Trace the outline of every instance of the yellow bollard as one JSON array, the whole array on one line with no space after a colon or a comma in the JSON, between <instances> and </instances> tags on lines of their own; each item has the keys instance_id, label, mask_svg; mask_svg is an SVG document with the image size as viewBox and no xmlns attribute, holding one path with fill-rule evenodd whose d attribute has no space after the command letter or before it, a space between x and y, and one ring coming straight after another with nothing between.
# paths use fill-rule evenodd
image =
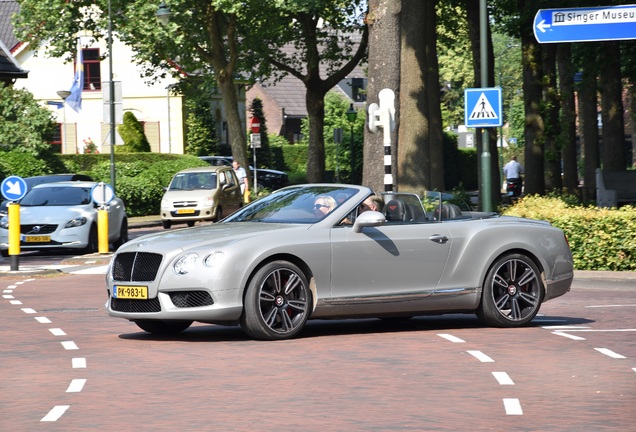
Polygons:
<instances>
[{"instance_id":1,"label":"yellow bollard","mask_svg":"<svg viewBox=\"0 0 636 432\"><path fill-rule=\"evenodd\" d=\"M108 211L104 209L98 209L98 253L109 253L108 228Z\"/></svg>"},{"instance_id":2,"label":"yellow bollard","mask_svg":"<svg viewBox=\"0 0 636 432\"><path fill-rule=\"evenodd\" d=\"M20 239L21 234L20 225L20 205L16 203L9 203L8 208L9 229L8 238L9 244L8 253L10 257L10 271L19 271Z\"/></svg>"}]
</instances>

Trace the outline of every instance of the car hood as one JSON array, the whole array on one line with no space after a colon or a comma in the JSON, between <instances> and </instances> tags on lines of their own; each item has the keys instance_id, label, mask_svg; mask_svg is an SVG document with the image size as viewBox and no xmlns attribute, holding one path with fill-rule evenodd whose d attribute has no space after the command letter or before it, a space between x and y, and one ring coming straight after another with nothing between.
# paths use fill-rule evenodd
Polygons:
<instances>
[{"instance_id":1,"label":"car hood","mask_svg":"<svg viewBox=\"0 0 636 432\"><path fill-rule=\"evenodd\" d=\"M163 198L172 201L182 201L201 200L214 194L216 189L194 189L192 190L169 190L165 192Z\"/></svg>"},{"instance_id":2,"label":"car hood","mask_svg":"<svg viewBox=\"0 0 636 432\"><path fill-rule=\"evenodd\" d=\"M129 242L119 249L118 252L145 251L170 254L175 251L180 251L205 247L219 247L225 244L236 242L251 237L265 235L273 231L290 230L300 230L305 231L312 225L294 224L280 224L249 222L234 222L230 223L221 223L197 227L179 229L143 236Z\"/></svg>"},{"instance_id":3,"label":"car hood","mask_svg":"<svg viewBox=\"0 0 636 432\"><path fill-rule=\"evenodd\" d=\"M73 218L80 217L94 218L97 211L91 203L90 205L68 207L54 206L33 206L35 207L23 206L20 207L20 221L21 225L30 224L56 224L65 223Z\"/></svg>"}]
</instances>

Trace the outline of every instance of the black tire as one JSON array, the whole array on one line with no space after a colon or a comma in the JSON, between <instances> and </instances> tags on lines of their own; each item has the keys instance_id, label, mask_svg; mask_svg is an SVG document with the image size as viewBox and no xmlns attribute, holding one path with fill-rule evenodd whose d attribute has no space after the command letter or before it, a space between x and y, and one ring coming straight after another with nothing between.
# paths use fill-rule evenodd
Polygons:
<instances>
[{"instance_id":1,"label":"black tire","mask_svg":"<svg viewBox=\"0 0 636 432\"><path fill-rule=\"evenodd\" d=\"M195 221L188 221L187 224L188 227L193 227L195 225Z\"/></svg>"},{"instance_id":2,"label":"black tire","mask_svg":"<svg viewBox=\"0 0 636 432\"><path fill-rule=\"evenodd\" d=\"M121 225L119 238L113 243L113 246L115 251L119 249L124 243L128 242L129 238L128 233L128 223L126 218L124 218Z\"/></svg>"},{"instance_id":3,"label":"black tire","mask_svg":"<svg viewBox=\"0 0 636 432\"><path fill-rule=\"evenodd\" d=\"M9 256L9 252L7 248L6 250L2 249L4 250L0 250L0 256L4 257L5 258Z\"/></svg>"},{"instance_id":4,"label":"black tire","mask_svg":"<svg viewBox=\"0 0 636 432\"><path fill-rule=\"evenodd\" d=\"M90 229L87 241L87 245L84 249L84 254L90 254L98 252L98 233L96 225L92 225Z\"/></svg>"},{"instance_id":5,"label":"black tire","mask_svg":"<svg viewBox=\"0 0 636 432\"><path fill-rule=\"evenodd\" d=\"M149 333L159 335L167 335L180 333L190 327L193 321L184 321L176 320L172 321L156 320L134 320L135 324L141 329Z\"/></svg>"},{"instance_id":6,"label":"black tire","mask_svg":"<svg viewBox=\"0 0 636 432\"><path fill-rule=\"evenodd\" d=\"M273 261L260 268L250 282L245 297L243 314L241 318L241 328L252 338L266 340L279 340L292 338L300 333L309 316L312 303L312 298L306 276L296 265L285 261Z\"/></svg>"},{"instance_id":7,"label":"black tire","mask_svg":"<svg viewBox=\"0 0 636 432\"><path fill-rule=\"evenodd\" d=\"M171 226L172 225L170 220L162 220L162 225L164 229L169 229Z\"/></svg>"},{"instance_id":8,"label":"black tire","mask_svg":"<svg viewBox=\"0 0 636 432\"><path fill-rule=\"evenodd\" d=\"M484 282L481 303L477 311L478 317L486 324L496 327L522 327L532 321L538 312L544 297L544 287L540 271L532 260L523 254L507 254L498 259L491 267L487 274Z\"/></svg>"},{"instance_id":9,"label":"black tire","mask_svg":"<svg viewBox=\"0 0 636 432\"><path fill-rule=\"evenodd\" d=\"M212 222L217 222L223 218L223 211L221 206L217 206L216 210L215 215L212 220L214 221Z\"/></svg>"}]
</instances>

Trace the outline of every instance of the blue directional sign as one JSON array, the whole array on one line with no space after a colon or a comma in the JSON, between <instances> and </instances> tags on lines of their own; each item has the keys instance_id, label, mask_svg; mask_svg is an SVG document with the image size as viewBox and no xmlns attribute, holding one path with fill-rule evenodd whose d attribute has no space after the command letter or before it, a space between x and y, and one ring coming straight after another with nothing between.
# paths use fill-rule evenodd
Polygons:
<instances>
[{"instance_id":1,"label":"blue directional sign","mask_svg":"<svg viewBox=\"0 0 636 432\"><path fill-rule=\"evenodd\" d=\"M493 88L469 88L464 90L465 100L465 127L497 127L502 126L502 97L501 88L497 87Z\"/></svg>"},{"instance_id":2,"label":"blue directional sign","mask_svg":"<svg viewBox=\"0 0 636 432\"><path fill-rule=\"evenodd\" d=\"M539 10L535 17L533 25L534 35L539 43L584 42L593 41L616 40L636 39L636 5L625 5L621 6L615 6L580 8L549 9Z\"/></svg>"},{"instance_id":3,"label":"blue directional sign","mask_svg":"<svg viewBox=\"0 0 636 432\"><path fill-rule=\"evenodd\" d=\"M27 186L25 181L21 177L15 176L9 176L2 181L1 186L1 192L5 199L13 201L17 201L23 198L27 191Z\"/></svg>"}]
</instances>

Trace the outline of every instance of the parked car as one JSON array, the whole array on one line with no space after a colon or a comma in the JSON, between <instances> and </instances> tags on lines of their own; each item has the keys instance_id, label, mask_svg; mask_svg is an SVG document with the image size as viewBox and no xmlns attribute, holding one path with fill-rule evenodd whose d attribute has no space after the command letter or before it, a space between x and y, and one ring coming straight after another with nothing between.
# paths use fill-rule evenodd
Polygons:
<instances>
[{"instance_id":1,"label":"parked car","mask_svg":"<svg viewBox=\"0 0 636 432\"><path fill-rule=\"evenodd\" d=\"M45 183L34 186L20 201L20 229L21 237L20 250L79 249L86 253L92 253L98 251L98 209L91 199L91 191L99 183L83 181L66 181L68 182ZM108 205L108 239L115 249L128 241L128 222L124 202L118 197L114 197ZM0 250L3 257L8 255L8 239L9 217L5 216L0 219Z\"/></svg>"},{"instance_id":2,"label":"parked car","mask_svg":"<svg viewBox=\"0 0 636 432\"><path fill-rule=\"evenodd\" d=\"M35 186L39 184L66 181L94 181L93 178L87 175L81 174L63 173L65 174L54 174L28 177L24 178L28 191ZM0 217L6 215L7 210L6 207L10 200L5 200L0 203Z\"/></svg>"},{"instance_id":3,"label":"parked car","mask_svg":"<svg viewBox=\"0 0 636 432\"><path fill-rule=\"evenodd\" d=\"M186 223L191 227L198 221L216 221L222 219L224 215L230 214L242 206L243 198L238 180L234 171L231 167L223 166L210 166L212 167L193 168L182 170L175 175L166 189L161 201L160 215L163 227L167 229L175 223Z\"/></svg>"},{"instance_id":4,"label":"parked car","mask_svg":"<svg viewBox=\"0 0 636 432\"><path fill-rule=\"evenodd\" d=\"M178 235L166 233L138 238L126 244L113 256L106 278L109 297L105 306L109 315L130 320L147 332L159 334L182 332L195 321L205 323L237 323L253 338L270 340L291 338L299 334L308 319L334 319L372 317L405 319L420 315L455 313L476 313L486 324L499 327L519 327L529 324L537 314L542 303L568 293L573 277L573 260L564 232L547 222L480 212L463 211L456 205L450 210L442 197L424 207L419 196L405 193L386 194L384 212L362 211L362 202L373 193L365 186L329 184L311 184L283 188L250 204L216 224L180 230ZM328 203L334 208L329 212L324 209Z\"/></svg>"},{"instance_id":5,"label":"parked car","mask_svg":"<svg viewBox=\"0 0 636 432\"><path fill-rule=\"evenodd\" d=\"M260 189L266 188L271 190L275 190L285 186L288 184L288 176L286 172L270 169L256 168L257 188ZM198 157L214 166L232 166L233 156L200 156ZM254 175L254 167L249 166L251 178L250 181L253 181Z\"/></svg>"}]
</instances>

